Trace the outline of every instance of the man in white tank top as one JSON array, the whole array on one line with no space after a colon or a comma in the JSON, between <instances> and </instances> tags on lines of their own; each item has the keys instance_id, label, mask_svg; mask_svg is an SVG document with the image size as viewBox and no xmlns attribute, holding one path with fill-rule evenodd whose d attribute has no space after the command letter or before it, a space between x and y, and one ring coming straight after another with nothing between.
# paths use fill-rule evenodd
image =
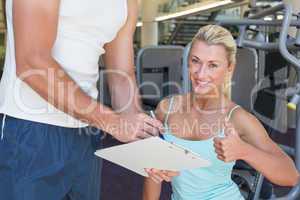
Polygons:
<instances>
[{"instance_id":1,"label":"man in white tank top","mask_svg":"<svg viewBox=\"0 0 300 200\"><path fill-rule=\"evenodd\" d=\"M149 117L139 109L139 99L134 72L133 51L133 39L137 17L137 5L136 0L48 0L44 1L34 0L6 0L7 24L7 30L8 36L5 66L0 85L1 138L0 143L0 189L1 199L18 200L56 200L60 199L89 200L99 200L100 162L93 154L95 150L91 143L91 132L89 126L103 130L122 142L128 142L157 135L162 126L161 122ZM108 81L112 98L113 110L97 102L98 59L101 54L104 59L106 68L113 72L108 75ZM167 178L162 174L158 173L163 178Z\"/></svg>"}]
</instances>

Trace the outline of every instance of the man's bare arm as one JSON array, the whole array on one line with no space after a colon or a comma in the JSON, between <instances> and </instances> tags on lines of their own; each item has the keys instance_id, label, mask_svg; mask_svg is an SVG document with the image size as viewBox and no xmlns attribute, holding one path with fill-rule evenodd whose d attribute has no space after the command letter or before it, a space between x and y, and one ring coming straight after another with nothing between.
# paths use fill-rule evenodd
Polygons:
<instances>
[{"instance_id":1,"label":"man's bare arm","mask_svg":"<svg viewBox=\"0 0 300 200\"><path fill-rule=\"evenodd\" d=\"M110 132L105 125L113 121L118 119L118 116L108 108L100 104L84 93L74 81L67 75L59 64L55 60L52 56L51 51L55 41L57 32L58 16L60 0L48 0L44 1L34 0L13 0L13 17L14 33L16 52L16 67L17 76L22 79L23 75L31 71L37 70L44 73L46 76L38 75L34 75L27 77L23 80L43 98L57 108L77 118L104 130ZM86 109L93 104L93 109L87 114ZM47 78L50 72L54 76L50 79Z\"/></svg>"},{"instance_id":2,"label":"man's bare arm","mask_svg":"<svg viewBox=\"0 0 300 200\"><path fill-rule=\"evenodd\" d=\"M134 32L135 32L138 13L138 5L136 0L128 0L128 15L126 23L119 32L116 38L111 42L105 45L106 52L104 56L104 60L106 67L109 71L108 76L108 81L111 95L112 99L112 105L115 110L123 111L121 112L126 113L136 113L141 110L140 105L141 107L139 92L137 88L136 81L134 63L133 40Z\"/></svg>"},{"instance_id":3,"label":"man's bare arm","mask_svg":"<svg viewBox=\"0 0 300 200\"><path fill-rule=\"evenodd\" d=\"M94 100L83 92L75 82L67 75L59 64L53 59L51 51L56 39L58 19L58 15L60 0L48 0L44 1L36 0L14 0L13 11L16 53L17 76L21 79L24 74L37 70L46 74L45 76L39 75L35 75L28 77L23 80L44 99L57 108L91 125L101 129L109 133L122 142L127 142L136 140L140 138L145 138L151 135L157 135L157 127L163 127L159 121L155 120L144 114L122 116ZM47 77L50 72L54 76L50 79Z\"/></svg>"}]
</instances>

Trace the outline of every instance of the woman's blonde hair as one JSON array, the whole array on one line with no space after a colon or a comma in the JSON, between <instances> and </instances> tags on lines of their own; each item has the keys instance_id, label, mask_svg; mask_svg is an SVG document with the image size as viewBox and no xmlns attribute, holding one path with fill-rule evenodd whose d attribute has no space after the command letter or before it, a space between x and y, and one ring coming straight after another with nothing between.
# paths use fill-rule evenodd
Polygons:
<instances>
[{"instance_id":1,"label":"woman's blonde hair","mask_svg":"<svg viewBox=\"0 0 300 200\"><path fill-rule=\"evenodd\" d=\"M191 44L191 48L193 48L193 45L198 41L202 41L208 44L209 45L222 45L225 49L227 53L227 58L230 66L231 65L235 65L236 63L236 56L237 48L236 43L231 33L226 29L218 25L208 25L201 27L197 33L192 40ZM231 79L232 74L228 74L225 81L224 86L224 94L228 97L230 97L231 89L230 85Z\"/></svg>"}]
</instances>

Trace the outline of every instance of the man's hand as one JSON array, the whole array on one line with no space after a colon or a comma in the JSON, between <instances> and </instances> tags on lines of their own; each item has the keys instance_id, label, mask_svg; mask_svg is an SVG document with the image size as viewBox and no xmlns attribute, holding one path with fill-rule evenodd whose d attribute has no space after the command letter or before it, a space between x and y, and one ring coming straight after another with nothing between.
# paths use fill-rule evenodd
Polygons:
<instances>
[{"instance_id":1,"label":"man's hand","mask_svg":"<svg viewBox=\"0 0 300 200\"><path fill-rule=\"evenodd\" d=\"M147 138L151 136L158 136L160 131L161 133L164 129L162 123L158 120L154 119L147 115L143 113L138 113L140 114L121 114L119 115L119 119L116 120L110 124L108 124L109 128L111 131L112 136L122 142L130 142L135 141L141 139Z\"/></svg>"}]
</instances>

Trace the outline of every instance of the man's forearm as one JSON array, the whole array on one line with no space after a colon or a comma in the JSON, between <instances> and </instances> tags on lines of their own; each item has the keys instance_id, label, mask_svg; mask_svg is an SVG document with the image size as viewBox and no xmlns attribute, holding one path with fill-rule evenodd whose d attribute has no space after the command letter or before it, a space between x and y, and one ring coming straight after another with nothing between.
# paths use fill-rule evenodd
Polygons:
<instances>
[{"instance_id":1,"label":"man's forearm","mask_svg":"<svg viewBox=\"0 0 300 200\"><path fill-rule=\"evenodd\" d=\"M82 121L101 129L107 131L108 127L106 121L111 122L117 120L118 117L110 108L106 107L90 97L82 91L78 85L65 73L61 67L52 57L29 59L29 62L17 62L17 74L20 79L25 82L43 98L58 109Z\"/></svg>"},{"instance_id":2,"label":"man's forearm","mask_svg":"<svg viewBox=\"0 0 300 200\"><path fill-rule=\"evenodd\" d=\"M108 77L108 81L111 97L112 105L113 109L117 111L117 112L128 113L136 113L141 111L141 101L138 88L136 82L136 78L134 72L125 72L120 70L118 71L116 70L115 72L109 73Z\"/></svg>"}]
</instances>

